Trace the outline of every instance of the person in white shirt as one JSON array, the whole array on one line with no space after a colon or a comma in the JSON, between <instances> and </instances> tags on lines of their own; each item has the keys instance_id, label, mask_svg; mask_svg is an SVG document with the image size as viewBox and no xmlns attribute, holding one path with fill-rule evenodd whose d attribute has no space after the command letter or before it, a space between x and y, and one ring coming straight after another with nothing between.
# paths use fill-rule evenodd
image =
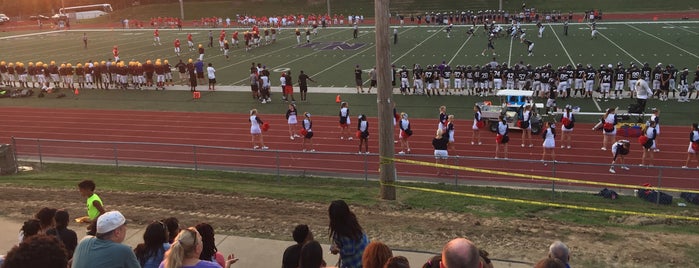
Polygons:
<instances>
[{"instance_id":1,"label":"person in white shirt","mask_svg":"<svg viewBox=\"0 0 699 268\"><path fill-rule=\"evenodd\" d=\"M208 63L207 71L209 82L209 84L208 89L213 91L214 90L215 90L216 79L215 74L216 71L212 65L212 63Z\"/></svg>"},{"instance_id":2,"label":"person in white shirt","mask_svg":"<svg viewBox=\"0 0 699 268\"><path fill-rule=\"evenodd\" d=\"M641 111L642 114L645 111L647 100L649 97L653 95L653 93L648 84L644 79L638 79L635 84L634 91L636 95L637 105Z\"/></svg>"}]
</instances>

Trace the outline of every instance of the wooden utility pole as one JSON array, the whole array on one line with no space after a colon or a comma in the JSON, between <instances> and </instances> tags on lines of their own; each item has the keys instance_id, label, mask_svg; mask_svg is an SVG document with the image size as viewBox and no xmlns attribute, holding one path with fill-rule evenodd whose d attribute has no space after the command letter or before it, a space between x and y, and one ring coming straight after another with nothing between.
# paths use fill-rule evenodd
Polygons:
<instances>
[{"instance_id":1,"label":"wooden utility pole","mask_svg":"<svg viewBox=\"0 0 699 268\"><path fill-rule=\"evenodd\" d=\"M391 160L394 156L394 138L393 133L394 129L392 120L393 114L391 105L393 87L392 89L391 78L392 72L390 64L390 45L389 16L389 0L375 0L375 29L377 84L377 97L379 128L380 179L381 184L380 191L380 198L386 200L396 200L396 191L393 185L396 179L395 166Z\"/></svg>"}]
</instances>

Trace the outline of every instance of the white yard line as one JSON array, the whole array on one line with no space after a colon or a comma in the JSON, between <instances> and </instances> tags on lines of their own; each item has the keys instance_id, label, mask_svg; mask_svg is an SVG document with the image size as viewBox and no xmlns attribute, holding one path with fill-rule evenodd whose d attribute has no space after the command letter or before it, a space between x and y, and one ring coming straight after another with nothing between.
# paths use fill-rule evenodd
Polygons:
<instances>
[{"instance_id":1,"label":"white yard line","mask_svg":"<svg viewBox=\"0 0 699 268\"><path fill-rule=\"evenodd\" d=\"M269 67L268 69L274 69L280 67L286 66L291 63L301 60L319 53L323 51L322 50L318 50L313 52L312 52L302 57L299 57L287 62L278 65L273 67ZM236 85L237 84L245 81L249 79L249 77L247 77L240 80L233 82L232 85ZM342 42L346 42L354 39L355 38L351 38L344 41ZM256 58L263 57L261 56L263 55L255 57L253 58ZM247 59L245 60L249 60L251 59ZM284 49L288 49L288 46L287 48ZM366 35L366 34L367 33L363 34ZM236 64L231 64L234 65Z\"/></svg>"},{"instance_id":2,"label":"white yard line","mask_svg":"<svg viewBox=\"0 0 699 268\"><path fill-rule=\"evenodd\" d=\"M362 50L357 53L354 53L352 56L348 57L341 61L336 63L331 66L326 68L322 71L318 72L319 73L314 74L314 76L318 76L318 75L327 71L349 60L354 57L359 55L376 46L374 45L373 44L368 47ZM367 81L363 82L366 83L366 82Z\"/></svg>"},{"instance_id":3,"label":"white yard line","mask_svg":"<svg viewBox=\"0 0 699 268\"><path fill-rule=\"evenodd\" d=\"M14 35L2 37L0 37L0 40L2 40L18 38L26 37L40 35L56 33L61 33L65 31L57 30L57 31L53 31L34 33L28 34Z\"/></svg>"},{"instance_id":4,"label":"white yard line","mask_svg":"<svg viewBox=\"0 0 699 268\"><path fill-rule=\"evenodd\" d=\"M669 23L664 23L667 25L669 25L685 31L695 34L699 34L699 32L692 31L684 28L683 27L674 25Z\"/></svg>"},{"instance_id":5,"label":"white yard line","mask_svg":"<svg viewBox=\"0 0 699 268\"><path fill-rule=\"evenodd\" d=\"M575 63L566 48L557 34L555 30L551 24L548 24L548 25L556 38L563 49L565 53L573 66Z\"/></svg>"},{"instance_id":6,"label":"white yard line","mask_svg":"<svg viewBox=\"0 0 699 268\"><path fill-rule=\"evenodd\" d=\"M605 35L600 32L598 32L599 35L603 37L619 49L625 53L633 59L633 60L642 65L643 63L637 59L632 55L609 38Z\"/></svg>"},{"instance_id":7,"label":"white yard line","mask_svg":"<svg viewBox=\"0 0 699 268\"><path fill-rule=\"evenodd\" d=\"M645 34L661 41L686 53L695 57L695 58L699 58L697 55L679 47L674 44L656 36L649 33L641 29L631 25L627 24L626 23L627 26L632 28Z\"/></svg>"},{"instance_id":8,"label":"white yard line","mask_svg":"<svg viewBox=\"0 0 699 268\"><path fill-rule=\"evenodd\" d=\"M439 27L439 29L433 34L426 38L421 42L419 43L399 57L392 61L392 64L394 64L407 55L415 49L420 46L425 42L429 40L436 35L441 32L442 29L444 29L444 27Z\"/></svg>"},{"instance_id":9,"label":"white yard line","mask_svg":"<svg viewBox=\"0 0 699 268\"><path fill-rule=\"evenodd\" d=\"M453 61L459 54L464 47L470 40L473 36L474 35L470 35L461 46L459 49L450 60L448 63L450 66ZM474 32L476 32L480 26L477 26L474 30Z\"/></svg>"},{"instance_id":10,"label":"white yard line","mask_svg":"<svg viewBox=\"0 0 699 268\"><path fill-rule=\"evenodd\" d=\"M511 41L510 43L508 59L508 66L512 66L511 63L512 47L514 38L517 38L515 37L510 37L510 41Z\"/></svg>"}]
</instances>

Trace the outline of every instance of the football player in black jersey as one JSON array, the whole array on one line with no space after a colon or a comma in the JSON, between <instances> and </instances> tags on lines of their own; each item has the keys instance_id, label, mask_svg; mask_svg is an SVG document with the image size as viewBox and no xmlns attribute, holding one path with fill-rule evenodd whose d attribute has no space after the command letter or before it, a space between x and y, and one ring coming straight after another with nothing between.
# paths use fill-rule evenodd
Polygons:
<instances>
[{"instance_id":1,"label":"football player in black jersey","mask_svg":"<svg viewBox=\"0 0 699 268\"><path fill-rule=\"evenodd\" d=\"M409 85L409 71L407 70L405 65L404 64L398 72L398 75L400 79L401 83L400 86L400 90L401 94L405 95L410 92L409 91L410 86Z\"/></svg>"}]
</instances>

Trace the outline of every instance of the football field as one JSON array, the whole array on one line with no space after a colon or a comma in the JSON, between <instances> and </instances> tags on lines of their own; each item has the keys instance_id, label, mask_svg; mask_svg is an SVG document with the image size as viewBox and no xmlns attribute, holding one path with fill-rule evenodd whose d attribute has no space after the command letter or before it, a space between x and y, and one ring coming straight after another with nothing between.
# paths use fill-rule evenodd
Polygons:
<instances>
[{"instance_id":1,"label":"football field","mask_svg":"<svg viewBox=\"0 0 699 268\"><path fill-rule=\"evenodd\" d=\"M293 28L282 28L275 43L253 48L247 52L241 47L232 46L230 60L226 60L219 49L217 39L222 29L160 29L161 45L153 43L153 29L97 29L33 32L5 32L0 38L0 46L10 49L0 50L0 59L9 62L29 62L84 63L90 60L103 61L112 58L111 50L114 45L118 45L122 61L168 59L173 66L180 60L197 59L197 51L187 51L186 35L192 33L195 45L202 44L205 49L205 62L213 64L217 71L218 86L247 86L250 63L260 63L271 70L273 91L277 92L279 72L290 71L295 79L301 69L315 80L309 87L354 87L354 69L357 64L364 72L365 89L369 84L368 72L375 63L375 31L370 25L359 28L358 38L354 39L351 27L333 27L319 30L319 34L310 36L310 42L306 43L303 27L299 45ZM691 84L699 58L699 21L660 21L656 22L602 22L597 24L600 36L591 40L589 24L571 23L566 36L562 24L546 24L542 38L537 37L538 31L534 24L524 24L526 38L534 42L533 56L527 56L527 47L516 39L506 36L495 39L496 61L510 65L520 62L537 66L549 63L554 67L569 64L592 64L596 69L600 64L633 63L640 65L646 62L653 66L659 63L672 64L680 70L687 66ZM406 25L398 28L398 43L391 42L391 62L397 66L419 64L423 66L445 62L453 67L457 65L482 65L493 60L492 54L480 55L488 42L482 26L476 26L473 37L466 34L471 25L455 25L448 38L445 26ZM396 96L397 101L407 107L425 107L425 113L413 114L419 117L431 117L438 106L460 107L468 115L472 103L493 98L462 97L424 99L414 96ZM668 122L687 124L695 120L684 115L699 112L693 103L657 102L648 106L660 108ZM631 100L619 100L601 103L580 99L571 99L559 102L559 107L568 104L581 107L583 111L598 112L607 107L626 107ZM350 102L370 105L374 103L371 96L348 96ZM178 57L173 51L175 38L182 40L182 56ZM96 98L107 98L117 102L124 94L104 95L91 93ZM226 39L230 41L233 31L244 32L249 28L227 28ZM214 38L214 48L207 47L209 30ZM325 108L329 111L320 114L334 114L336 107L332 105ZM83 33L88 36L88 48L83 48ZM247 109L256 104L250 100L240 107ZM366 114L374 115L370 106ZM89 96L83 96L83 106ZM142 102L148 100L139 95Z\"/></svg>"},{"instance_id":2,"label":"football field","mask_svg":"<svg viewBox=\"0 0 699 268\"><path fill-rule=\"evenodd\" d=\"M136 60L144 63L147 59L168 59L173 66L178 60L197 59L197 51L187 51L186 34L193 33L195 45L202 44L205 48L205 62L211 62L217 70L219 85L246 85L249 67L252 62L264 64L274 74L288 69L295 75L302 69L319 82L314 86L329 87L353 87L353 70L356 64L367 72L375 64L375 30L369 26L360 28L358 39L352 38L352 28L338 27L320 29L317 36L311 35L310 43L306 44L304 29L301 28L301 44L297 45L294 28L285 28L278 34L276 43L254 48L247 52L242 48L231 47L231 60L226 61L218 45L218 37L221 29L211 29L214 40L214 48L207 47L209 29L160 29L161 45L153 45L153 29L100 29L8 34L0 38L0 43L4 49L0 53L0 59L9 62L32 62L83 63L90 60L101 61L111 59L111 49L115 44L119 47L121 59L127 61ZM673 64L679 69L686 67L693 73L699 61L699 22L620 22L598 23L599 36L595 39L590 38L589 24L573 23L569 25L568 35L563 35L563 24L547 24L542 38L537 37L538 31L535 25L522 25L526 32L526 38L534 42L533 56L527 56L527 47L518 40L506 36L495 39L496 61L511 65L520 61L535 66L551 63L554 67L569 64L592 64L596 69L600 64L633 63L640 65L646 62L653 66L658 63ZM466 32L470 26L455 25L448 39L445 26L408 26L398 28L398 44L391 44L391 62L397 66L419 64L423 66L445 62L451 65L483 65L494 58L488 53L481 55L488 42L481 25L475 28L475 35L469 37ZM177 38L182 41L183 56L179 57L173 51L173 41ZM225 29L229 42L233 31L243 32L250 29ZM82 42L83 32L88 35L88 48L84 50Z\"/></svg>"}]
</instances>

